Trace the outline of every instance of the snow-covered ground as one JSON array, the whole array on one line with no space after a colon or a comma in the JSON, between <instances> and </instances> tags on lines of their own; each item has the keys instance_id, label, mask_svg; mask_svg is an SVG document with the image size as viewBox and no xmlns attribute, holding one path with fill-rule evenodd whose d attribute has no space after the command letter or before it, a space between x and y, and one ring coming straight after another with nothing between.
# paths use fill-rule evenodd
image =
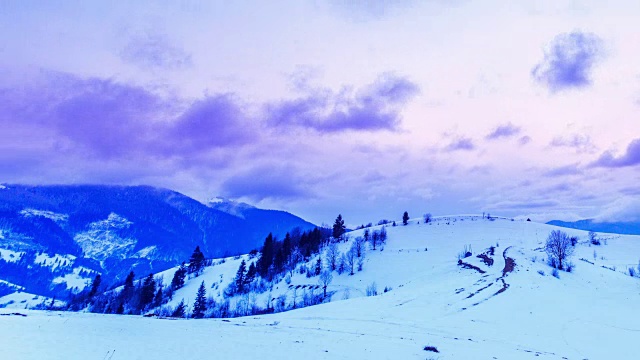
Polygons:
<instances>
[{"instance_id":1,"label":"snow-covered ground","mask_svg":"<svg viewBox=\"0 0 640 360\"><path fill-rule=\"evenodd\" d=\"M44 303L50 305L52 300L51 298L39 295L37 295L25 292L17 292L1 297L0 298L0 309L5 309L3 313L7 313L7 309L26 309L35 307ZM54 299L55 305L60 306L64 304L63 302Z\"/></svg>"},{"instance_id":2,"label":"snow-covered ground","mask_svg":"<svg viewBox=\"0 0 640 360\"><path fill-rule=\"evenodd\" d=\"M359 359L364 358L389 359L638 359L635 342L640 334L640 314L637 310L640 297L640 279L628 276L628 267L637 267L640 256L640 236L607 235L606 245L589 246L585 231L562 229L581 238L572 261L576 267L572 273L560 272L559 278L551 276L542 247L549 232L558 228L543 224L505 219L488 220L469 216L438 217L429 225L416 218L408 226L387 227L388 241L382 250L368 250L363 270L352 276L334 273L329 291L335 292L331 303L275 314L229 319L178 320L154 319L132 316L20 311L28 316L10 315L0 316L0 347L9 359L63 358L68 359L160 359L257 358ZM200 281L206 281L208 295L217 296L234 276L241 259L228 259L223 263L207 268L202 276L191 280L175 294L173 303L183 299L191 305ZM296 285L318 285L317 277L309 278L297 273L288 285L283 281L254 300L262 307L269 299L284 296L291 303ZM475 256L463 259L483 272L457 266L458 254L469 244ZM491 246L495 247L494 266L486 266L475 255L486 251ZM380 295L366 298L365 289L375 282ZM514 271L508 272L505 259L514 259ZM163 273L165 284L170 282L174 269ZM439 353L424 350L425 346L435 346ZM362 234L360 230L349 234L351 239ZM345 251L351 244L343 243L340 250ZM386 286L392 291L381 293Z\"/></svg>"}]
</instances>

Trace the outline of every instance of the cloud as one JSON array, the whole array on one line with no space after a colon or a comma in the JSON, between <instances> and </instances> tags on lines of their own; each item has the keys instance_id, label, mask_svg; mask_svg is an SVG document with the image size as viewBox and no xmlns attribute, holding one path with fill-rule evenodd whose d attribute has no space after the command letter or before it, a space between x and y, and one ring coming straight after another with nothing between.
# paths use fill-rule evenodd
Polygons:
<instances>
[{"instance_id":1,"label":"cloud","mask_svg":"<svg viewBox=\"0 0 640 360\"><path fill-rule=\"evenodd\" d=\"M503 138L507 138L512 137L520 133L521 128L509 123L502 125L498 126L490 133L485 137L488 140L495 140Z\"/></svg>"},{"instance_id":2,"label":"cloud","mask_svg":"<svg viewBox=\"0 0 640 360\"><path fill-rule=\"evenodd\" d=\"M599 37L591 33L575 32L558 34L544 51L544 59L534 67L531 73L534 79L538 82L548 87L551 92L559 91L572 88L582 88L591 85L590 74L594 66L604 55L603 42Z\"/></svg>"},{"instance_id":3,"label":"cloud","mask_svg":"<svg viewBox=\"0 0 640 360\"><path fill-rule=\"evenodd\" d=\"M50 138L56 138L54 145L57 150L103 160L118 159L172 157L190 158L217 148L242 146L252 140L253 128L249 127L244 112L230 95L216 95L190 102L180 99L158 95L142 87L99 78L80 78L69 74L48 72L36 84L20 89L6 89L0 92L0 101L11 105L0 108L0 124L28 129L34 127L32 137L45 141Z\"/></svg>"},{"instance_id":4,"label":"cloud","mask_svg":"<svg viewBox=\"0 0 640 360\"><path fill-rule=\"evenodd\" d=\"M596 151L596 147L592 142L590 136L583 134L573 134L565 136L558 136L553 139L550 143L551 146L556 147L567 147L575 149L576 152L581 153L592 153Z\"/></svg>"},{"instance_id":5,"label":"cloud","mask_svg":"<svg viewBox=\"0 0 640 360\"><path fill-rule=\"evenodd\" d=\"M537 209L541 208L546 209L554 207L560 204L559 202L554 200L532 200L530 201L505 201L496 203L491 205L487 207L487 209L498 210L516 210Z\"/></svg>"},{"instance_id":6,"label":"cloud","mask_svg":"<svg viewBox=\"0 0 640 360\"><path fill-rule=\"evenodd\" d=\"M595 218L596 221L605 222L635 222L640 221L640 196L630 196L628 197L620 198L609 204L605 208L602 213Z\"/></svg>"},{"instance_id":7,"label":"cloud","mask_svg":"<svg viewBox=\"0 0 640 360\"><path fill-rule=\"evenodd\" d=\"M126 45L120 50L119 55L122 60L135 65L143 69L166 69L164 70L189 68L193 65L192 56L183 49L172 44L169 38L165 34L152 33L148 32L141 34L135 34L130 37Z\"/></svg>"},{"instance_id":8,"label":"cloud","mask_svg":"<svg viewBox=\"0 0 640 360\"><path fill-rule=\"evenodd\" d=\"M279 165L267 166L266 165L253 168L243 173L231 177L222 184L222 192L224 196L232 198L247 198L253 201L261 201L265 199L282 199L309 198L312 194L304 184L303 179L297 175L295 170L288 166L277 166Z\"/></svg>"},{"instance_id":9,"label":"cloud","mask_svg":"<svg viewBox=\"0 0 640 360\"><path fill-rule=\"evenodd\" d=\"M640 138L634 140L630 142L626 149L625 153L617 157L613 155L612 151L607 151L602 154L596 161L592 163L592 166L613 168L622 167L634 166L640 164Z\"/></svg>"},{"instance_id":10,"label":"cloud","mask_svg":"<svg viewBox=\"0 0 640 360\"><path fill-rule=\"evenodd\" d=\"M374 1L357 1L331 0L329 2L330 7L339 14L355 21L380 20L399 10L409 7L415 3L415 0Z\"/></svg>"},{"instance_id":11,"label":"cloud","mask_svg":"<svg viewBox=\"0 0 640 360\"><path fill-rule=\"evenodd\" d=\"M451 152L454 151L462 150L466 151L470 151L475 149L475 146L472 139L470 138L463 137L459 137L452 141L450 144L445 147L445 151Z\"/></svg>"},{"instance_id":12,"label":"cloud","mask_svg":"<svg viewBox=\"0 0 640 360\"><path fill-rule=\"evenodd\" d=\"M554 168L547 171L543 173L544 176L549 177L559 177L571 175L578 175L582 173L583 172L579 169L578 164L570 164L572 165L568 165Z\"/></svg>"},{"instance_id":13,"label":"cloud","mask_svg":"<svg viewBox=\"0 0 640 360\"><path fill-rule=\"evenodd\" d=\"M207 149L241 146L253 140L256 136L243 111L230 94L211 96L195 101L173 122L164 128L162 147L167 153L183 153L187 154Z\"/></svg>"},{"instance_id":14,"label":"cloud","mask_svg":"<svg viewBox=\"0 0 640 360\"><path fill-rule=\"evenodd\" d=\"M291 100L286 100L265 105L265 111L268 124L274 127L297 127L313 129L320 132L331 133L350 130L361 131L396 130L401 120L400 111L402 106L420 92L418 86L405 78L390 74L383 74L373 83L362 88L354 94L348 88L336 93L328 89L308 89L306 96Z\"/></svg>"},{"instance_id":15,"label":"cloud","mask_svg":"<svg viewBox=\"0 0 640 360\"><path fill-rule=\"evenodd\" d=\"M518 139L518 141L519 145L523 146L531 142L532 140L530 136L523 136Z\"/></svg>"}]
</instances>

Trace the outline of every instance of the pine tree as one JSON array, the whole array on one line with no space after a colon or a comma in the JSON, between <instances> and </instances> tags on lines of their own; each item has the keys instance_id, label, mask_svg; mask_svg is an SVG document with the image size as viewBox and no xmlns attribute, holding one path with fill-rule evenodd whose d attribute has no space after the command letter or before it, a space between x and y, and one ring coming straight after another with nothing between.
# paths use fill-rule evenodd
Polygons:
<instances>
[{"instance_id":1,"label":"pine tree","mask_svg":"<svg viewBox=\"0 0 640 360\"><path fill-rule=\"evenodd\" d=\"M135 275L133 271L131 271L126 277L123 289L121 293L122 299L124 302L128 302L131 298L133 296L134 290L134 281Z\"/></svg>"},{"instance_id":2,"label":"pine tree","mask_svg":"<svg viewBox=\"0 0 640 360\"><path fill-rule=\"evenodd\" d=\"M197 246L194 251L189 261L189 273L194 273L196 277L199 275L204 267L205 257L198 246Z\"/></svg>"},{"instance_id":3,"label":"pine tree","mask_svg":"<svg viewBox=\"0 0 640 360\"><path fill-rule=\"evenodd\" d=\"M316 262L315 269L315 276L320 275L320 274L322 270L322 263L321 258L319 255L318 258Z\"/></svg>"},{"instance_id":4,"label":"pine tree","mask_svg":"<svg viewBox=\"0 0 640 360\"><path fill-rule=\"evenodd\" d=\"M407 225L408 223L409 217L408 212L405 211L402 218L403 224L403 225Z\"/></svg>"},{"instance_id":5,"label":"pine tree","mask_svg":"<svg viewBox=\"0 0 640 360\"><path fill-rule=\"evenodd\" d=\"M335 222L333 226L333 230L332 234L335 239L339 238L345 233L346 229L343 218L342 218L341 214L339 214L335 221Z\"/></svg>"},{"instance_id":6,"label":"pine tree","mask_svg":"<svg viewBox=\"0 0 640 360\"><path fill-rule=\"evenodd\" d=\"M206 298L206 290L204 281L203 280L197 292L196 298L194 303L193 312L192 314L193 318L200 318L204 317L204 313L207 309Z\"/></svg>"},{"instance_id":7,"label":"pine tree","mask_svg":"<svg viewBox=\"0 0 640 360\"><path fill-rule=\"evenodd\" d=\"M163 290L161 286L159 286L154 298L153 303L155 307L162 305L163 297Z\"/></svg>"},{"instance_id":8,"label":"pine tree","mask_svg":"<svg viewBox=\"0 0 640 360\"><path fill-rule=\"evenodd\" d=\"M274 243L273 236L270 232L265 240L264 244L262 248L261 256L258 261L257 268L258 272L262 277L266 277L273 262L274 252Z\"/></svg>"},{"instance_id":9,"label":"pine tree","mask_svg":"<svg viewBox=\"0 0 640 360\"><path fill-rule=\"evenodd\" d=\"M257 274L256 267L254 262L252 262L249 267L246 274L244 284L246 290L254 280Z\"/></svg>"},{"instance_id":10,"label":"pine tree","mask_svg":"<svg viewBox=\"0 0 640 360\"><path fill-rule=\"evenodd\" d=\"M246 263L244 259L243 258L236 274L235 280L235 287L236 293L244 293L245 291L246 277Z\"/></svg>"},{"instance_id":11,"label":"pine tree","mask_svg":"<svg viewBox=\"0 0 640 360\"><path fill-rule=\"evenodd\" d=\"M183 262L178 269L174 274L171 284L172 289L176 290L184 286L184 282L187 271L184 262Z\"/></svg>"},{"instance_id":12,"label":"pine tree","mask_svg":"<svg viewBox=\"0 0 640 360\"><path fill-rule=\"evenodd\" d=\"M88 298L91 299L96 295L99 287L101 283L101 275L99 274L97 274L94 279L91 286L91 289L88 295Z\"/></svg>"},{"instance_id":13,"label":"pine tree","mask_svg":"<svg viewBox=\"0 0 640 360\"><path fill-rule=\"evenodd\" d=\"M146 306L153 302L156 291L156 283L153 274L149 274L145 279L141 289L140 296L139 309L144 310Z\"/></svg>"},{"instance_id":14,"label":"pine tree","mask_svg":"<svg viewBox=\"0 0 640 360\"><path fill-rule=\"evenodd\" d=\"M184 318L185 316L186 308L184 303L184 299L183 298L179 304L178 304L174 310L171 315L173 317L180 318Z\"/></svg>"}]
</instances>

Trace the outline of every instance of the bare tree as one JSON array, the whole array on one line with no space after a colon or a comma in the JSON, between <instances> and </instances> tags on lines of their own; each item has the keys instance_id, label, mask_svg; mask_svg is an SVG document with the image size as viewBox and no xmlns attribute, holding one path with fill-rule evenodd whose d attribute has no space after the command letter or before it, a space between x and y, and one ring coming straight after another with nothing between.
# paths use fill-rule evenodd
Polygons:
<instances>
[{"instance_id":1,"label":"bare tree","mask_svg":"<svg viewBox=\"0 0 640 360\"><path fill-rule=\"evenodd\" d=\"M327 270L323 270L320 275L319 278L319 282L323 287L323 297L326 297L326 291L327 287L331 282L333 278L331 271Z\"/></svg>"},{"instance_id":2,"label":"bare tree","mask_svg":"<svg viewBox=\"0 0 640 360\"><path fill-rule=\"evenodd\" d=\"M357 255L357 251L355 247L356 246L352 246L348 252L344 255L345 257L345 261L350 270L350 275L354 275L354 268L356 263Z\"/></svg>"},{"instance_id":3,"label":"bare tree","mask_svg":"<svg viewBox=\"0 0 640 360\"><path fill-rule=\"evenodd\" d=\"M378 231L374 231L371 236L371 239L372 249L375 250L377 245L380 241L380 234Z\"/></svg>"},{"instance_id":4,"label":"bare tree","mask_svg":"<svg viewBox=\"0 0 640 360\"><path fill-rule=\"evenodd\" d=\"M326 256L327 262L331 271L335 271L337 268L337 264L339 252L337 244L332 242L327 246L326 251Z\"/></svg>"},{"instance_id":5,"label":"bare tree","mask_svg":"<svg viewBox=\"0 0 640 360\"><path fill-rule=\"evenodd\" d=\"M545 250L549 257L552 266L557 268L563 271L563 263L566 259L572 255L574 248L571 244L570 237L564 232L559 230L555 230L550 233L547 239L545 246Z\"/></svg>"},{"instance_id":6,"label":"bare tree","mask_svg":"<svg viewBox=\"0 0 640 360\"><path fill-rule=\"evenodd\" d=\"M354 244L356 251L356 255L358 258L362 256L363 256L365 242L363 237L355 237L353 246Z\"/></svg>"}]
</instances>

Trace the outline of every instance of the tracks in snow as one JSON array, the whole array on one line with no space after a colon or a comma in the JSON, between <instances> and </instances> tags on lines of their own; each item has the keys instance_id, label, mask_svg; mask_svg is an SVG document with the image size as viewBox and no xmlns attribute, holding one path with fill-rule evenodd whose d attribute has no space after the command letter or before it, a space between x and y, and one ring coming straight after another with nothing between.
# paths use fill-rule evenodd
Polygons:
<instances>
[{"instance_id":1,"label":"tracks in snow","mask_svg":"<svg viewBox=\"0 0 640 360\"><path fill-rule=\"evenodd\" d=\"M486 301L495 296L504 292L508 289L510 285L505 280L506 276L510 273L514 271L516 264L515 260L512 258L507 256L507 253L511 247L510 245L503 251L504 267L502 270L502 275L494 280L494 281L483 287L478 289L467 296L466 299L472 298L487 289L491 287L495 284L499 285L501 287L495 293L484 299L472 304L471 306L476 306ZM488 274L483 276L483 278L490 276ZM485 282L486 280L481 279L480 282ZM475 270L476 266L470 265ZM481 273L486 273L483 271L477 271ZM462 308L462 310L466 310L468 308ZM462 267L470 268L466 266Z\"/></svg>"}]
</instances>

